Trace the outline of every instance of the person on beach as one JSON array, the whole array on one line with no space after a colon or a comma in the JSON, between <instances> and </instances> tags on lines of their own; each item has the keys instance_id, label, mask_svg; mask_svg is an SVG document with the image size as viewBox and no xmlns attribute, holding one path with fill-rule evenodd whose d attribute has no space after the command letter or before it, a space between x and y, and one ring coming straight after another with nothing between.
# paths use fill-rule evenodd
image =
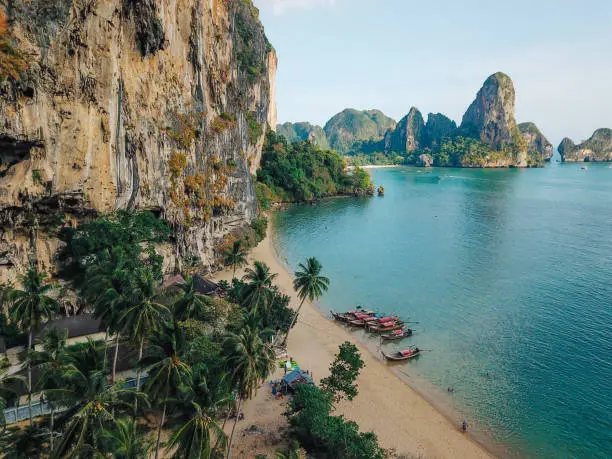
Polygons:
<instances>
[{"instance_id":1,"label":"person on beach","mask_svg":"<svg viewBox=\"0 0 612 459\"><path fill-rule=\"evenodd\" d=\"M468 431L467 430L468 425L466 420L464 420L462 424L462 430L464 433Z\"/></svg>"}]
</instances>

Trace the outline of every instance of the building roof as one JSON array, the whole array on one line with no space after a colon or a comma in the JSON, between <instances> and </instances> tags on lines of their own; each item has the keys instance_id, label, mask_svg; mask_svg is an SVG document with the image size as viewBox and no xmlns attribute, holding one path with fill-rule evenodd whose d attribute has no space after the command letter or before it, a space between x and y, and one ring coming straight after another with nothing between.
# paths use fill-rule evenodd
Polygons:
<instances>
[{"instance_id":1,"label":"building roof","mask_svg":"<svg viewBox=\"0 0 612 459\"><path fill-rule=\"evenodd\" d=\"M294 387L300 384L310 384L315 385L314 381L310 377L304 370L295 370L286 374L282 379L282 381L291 387Z\"/></svg>"},{"instance_id":2,"label":"building roof","mask_svg":"<svg viewBox=\"0 0 612 459\"><path fill-rule=\"evenodd\" d=\"M193 277L195 285L196 290L201 294L208 295L212 295L216 293L219 288L220 288L218 284L214 282L199 275L194 275Z\"/></svg>"}]
</instances>

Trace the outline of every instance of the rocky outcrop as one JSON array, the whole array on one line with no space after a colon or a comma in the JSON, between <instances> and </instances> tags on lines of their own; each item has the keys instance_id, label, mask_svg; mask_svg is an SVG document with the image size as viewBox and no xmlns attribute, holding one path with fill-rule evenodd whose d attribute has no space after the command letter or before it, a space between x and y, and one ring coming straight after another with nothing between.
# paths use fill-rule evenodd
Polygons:
<instances>
[{"instance_id":1,"label":"rocky outcrop","mask_svg":"<svg viewBox=\"0 0 612 459\"><path fill-rule=\"evenodd\" d=\"M227 233L250 222L257 210L251 176L259 163L266 125L275 126L274 79L276 58L250 1L230 2L219 0L108 0L104 1L60 0L53 2L14 0L0 9L11 25L11 41L27 57L28 67L17 79L9 78L0 83L0 223L2 230L0 237L0 279L6 280L24 267L34 250L39 261L49 266L58 241L47 235L50 227L68 221L74 224L93 215L121 209L152 209L175 227L175 243L171 251L178 262L185 257L199 257L205 265L212 262L215 244Z\"/></svg>"},{"instance_id":2,"label":"rocky outcrop","mask_svg":"<svg viewBox=\"0 0 612 459\"><path fill-rule=\"evenodd\" d=\"M418 158L416 165L422 167L429 167L433 166L433 159L430 155L426 154L420 154Z\"/></svg>"},{"instance_id":3,"label":"rocky outcrop","mask_svg":"<svg viewBox=\"0 0 612 459\"><path fill-rule=\"evenodd\" d=\"M536 160L543 161L549 161L553 154L553 146L541 132L535 124L531 122L526 122L518 125L521 134L527 143L529 155L536 158Z\"/></svg>"},{"instance_id":4,"label":"rocky outcrop","mask_svg":"<svg viewBox=\"0 0 612 459\"><path fill-rule=\"evenodd\" d=\"M386 131L395 127L395 121L388 117L378 110L372 110L360 111L353 109L346 109L331 118L326 124L324 128L325 133L332 149L345 153L350 151L356 142L375 141L382 139Z\"/></svg>"},{"instance_id":5,"label":"rocky outcrop","mask_svg":"<svg viewBox=\"0 0 612 459\"><path fill-rule=\"evenodd\" d=\"M425 147L425 124L421 113L416 107L412 107L407 115L398 122L395 129L387 131L384 140L384 147L385 151L404 152L411 152L419 149Z\"/></svg>"},{"instance_id":6,"label":"rocky outcrop","mask_svg":"<svg viewBox=\"0 0 612 459\"><path fill-rule=\"evenodd\" d=\"M455 135L457 130L457 126L455 122L446 116L440 113L434 114L429 112L425 129L425 145L430 148L435 148L439 146L443 138L449 138Z\"/></svg>"},{"instance_id":7,"label":"rocky outcrop","mask_svg":"<svg viewBox=\"0 0 612 459\"><path fill-rule=\"evenodd\" d=\"M603 128L595 131L593 135L587 140L577 145L570 138L564 138L558 148L562 161L573 162L597 162L612 161L612 129Z\"/></svg>"},{"instance_id":8,"label":"rocky outcrop","mask_svg":"<svg viewBox=\"0 0 612 459\"><path fill-rule=\"evenodd\" d=\"M282 124L277 124L276 129L277 133L284 136L289 142L294 142L305 141L307 140L325 150L331 149L323 128L317 125L313 125L307 122L301 122L293 123L287 122Z\"/></svg>"}]
</instances>

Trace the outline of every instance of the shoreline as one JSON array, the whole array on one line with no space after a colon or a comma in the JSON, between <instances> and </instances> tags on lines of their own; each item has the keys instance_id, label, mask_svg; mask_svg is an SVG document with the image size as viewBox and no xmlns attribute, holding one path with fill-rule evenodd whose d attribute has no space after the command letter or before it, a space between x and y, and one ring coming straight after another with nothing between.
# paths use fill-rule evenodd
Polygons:
<instances>
[{"instance_id":1,"label":"shoreline","mask_svg":"<svg viewBox=\"0 0 612 459\"><path fill-rule=\"evenodd\" d=\"M305 303L295 327L289 335L288 352L303 368L311 370L317 382L328 374L328 367L342 342L349 341L357 345L365 365L358 379L359 395L351 402L341 401L336 408L336 413L358 423L361 431L375 431L382 446L399 454L421 457L454 458L493 458L504 453L481 437L462 433L452 416L437 403L434 397L423 393L398 374L399 369L379 359L366 344L357 339L343 327L326 317L323 310L315 304ZM263 430L269 423L271 432L266 433L265 447L244 431L235 438L238 453L242 442L242 454L255 455L254 447L273 453L267 438L275 432L283 431L287 425L286 419L282 416L283 404L275 404L265 384L254 399L245 403L245 417L249 426L257 420ZM264 261L277 276L276 284L292 298L292 305L296 306L298 301L292 287L292 276L285 263L281 260L273 242L274 227L270 221L267 237L249 253L249 264L256 260ZM216 281L231 278L231 271L225 270L216 273L214 277ZM410 378L409 369L402 366L402 373ZM242 268L236 276L242 275Z\"/></svg>"}]
</instances>

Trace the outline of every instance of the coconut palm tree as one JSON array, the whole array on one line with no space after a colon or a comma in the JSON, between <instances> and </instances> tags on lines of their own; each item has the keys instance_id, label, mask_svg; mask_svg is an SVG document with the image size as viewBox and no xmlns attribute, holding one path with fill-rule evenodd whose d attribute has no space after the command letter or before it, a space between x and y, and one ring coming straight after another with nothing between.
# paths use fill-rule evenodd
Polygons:
<instances>
[{"instance_id":1,"label":"coconut palm tree","mask_svg":"<svg viewBox=\"0 0 612 459\"><path fill-rule=\"evenodd\" d=\"M210 313L210 304L211 300L208 296L200 294L197 290L194 277L187 277L184 283L179 285L179 291L173 303L172 308L174 316L177 321L182 321L190 319L202 320L205 321L208 317Z\"/></svg>"},{"instance_id":2,"label":"coconut palm tree","mask_svg":"<svg viewBox=\"0 0 612 459\"><path fill-rule=\"evenodd\" d=\"M271 273L269 267L264 263L260 261L255 261L253 269L247 267L243 280L246 284L242 290L242 306L253 312L257 312L260 308L264 308L268 309L272 293L273 281L278 275Z\"/></svg>"},{"instance_id":3,"label":"coconut palm tree","mask_svg":"<svg viewBox=\"0 0 612 459\"><path fill-rule=\"evenodd\" d=\"M298 318L300 311L306 299L310 301L318 300L328 288L330 282L328 278L321 275L322 266L316 258L311 257L306 260L306 263L300 263L295 273L293 285L301 301L297 311L284 339L283 344L286 344L290 332Z\"/></svg>"},{"instance_id":4,"label":"coconut palm tree","mask_svg":"<svg viewBox=\"0 0 612 459\"><path fill-rule=\"evenodd\" d=\"M224 262L226 266L233 266L233 277L234 279L237 267L241 267L247 263L247 252L243 249L243 240L235 240L230 248L224 252Z\"/></svg>"},{"instance_id":5,"label":"coconut palm tree","mask_svg":"<svg viewBox=\"0 0 612 459\"><path fill-rule=\"evenodd\" d=\"M186 423L182 425L174 432L169 441L167 447L169 451L176 448L173 457L177 459L181 458L191 459L210 458L216 446L224 450L227 440L226 435L214 419L217 413L201 406L197 402L192 402L193 406L193 414Z\"/></svg>"},{"instance_id":6,"label":"coconut palm tree","mask_svg":"<svg viewBox=\"0 0 612 459\"><path fill-rule=\"evenodd\" d=\"M23 290L15 289L11 290L7 296L10 305L10 315L12 320L19 324L22 329L28 332L28 350L31 350L33 346L33 336L34 332L39 330L41 325L53 317L57 312L59 308L57 300L49 296L54 287L47 280L47 273L38 271L37 266L31 266L27 271L25 276L20 276L20 280L23 286ZM31 407L32 385L32 370L31 359L27 358L28 382L28 404L30 423L32 426L32 412Z\"/></svg>"},{"instance_id":7,"label":"coconut palm tree","mask_svg":"<svg viewBox=\"0 0 612 459\"><path fill-rule=\"evenodd\" d=\"M106 372L104 364L104 347L101 342L96 342L89 340L85 343L77 344L67 349L66 364L62 370L62 387L46 391L56 400L62 400L62 405L71 407L59 416L59 423L65 426L61 440L52 453L52 458L69 457L90 457L103 448L101 433L114 423L113 411L120 409L129 410L135 393L132 389L124 389L119 385L107 386ZM144 395L140 394L141 401L147 400Z\"/></svg>"},{"instance_id":8,"label":"coconut palm tree","mask_svg":"<svg viewBox=\"0 0 612 459\"><path fill-rule=\"evenodd\" d=\"M234 384L238 391L239 396L236 420L232 429L228 449L228 458L231 451L232 441L242 399L245 398L250 399L254 394L261 380L267 378L274 366L274 359L273 355L260 338L258 330L250 325L245 325L239 334L230 333L223 341L223 347Z\"/></svg>"},{"instance_id":9,"label":"coconut palm tree","mask_svg":"<svg viewBox=\"0 0 612 459\"><path fill-rule=\"evenodd\" d=\"M174 322L163 326L162 332L151 337L147 354L139 363L142 368L148 368L148 377L143 390L148 394L150 399L162 408L162 416L158 428L155 450L155 459L159 457L159 452L162 428L165 422L169 398L183 388L188 387L191 383L192 369L181 358L184 352L185 343L181 331Z\"/></svg>"},{"instance_id":10,"label":"coconut palm tree","mask_svg":"<svg viewBox=\"0 0 612 459\"><path fill-rule=\"evenodd\" d=\"M150 437L139 431L137 421L125 418L117 420L110 430L104 430L101 435L105 442L105 448L114 458L121 459L147 459L151 450L153 445L153 441Z\"/></svg>"},{"instance_id":11,"label":"coconut palm tree","mask_svg":"<svg viewBox=\"0 0 612 459\"><path fill-rule=\"evenodd\" d=\"M118 358L120 336L123 325L120 321L126 302L126 297L132 294L130 289L133 272L122 248L117 246L110 252L103 252L97 261L87 269L85 286L83 290L83 296L89 300L94 309L94 316L101 319L102 325L107 329L107 335L111 332L115 334L115 343L111 379L114 385L116 378L116 366Z\"/></svg>"},{"instance_id":12,"label":"coconut palm tree","mask_svg":"<svg viewBox=\"0 0 612 459\"><path fill-rule=\"evenodd\" d=\"M159 331L160 325L166 316L170 315L170 310L159 301L159 296L153 276L150 270L144 268L136 275L134 289L130 292L130 296L127 300L128 305L119 320L119 322L132 341L139 346L138 362L142 359L145 339L149 336ZM140 392L140 373L141 367L137 364L136 387L136 392ZM137 413L138 405L138 399L135 399L134 412Z\"/></svg>"},{"instance_id":13,"label":"coconut palm tree","mask_svg":"<svg viewBox=\"0 0 612 459\"><path fill-rule=\"evenodd\" d=\"M51 328L42 338L42 343L43 347L42 351L35 353L34 357L40 371L40 375L37 385L51 407L50 421L49 426L49 445L51 452L54 448L55 432L54 433L55 410L56 402L61 400L55 400L51 391L61 388L63 384L63 367L66 363L66 345L68 333L65 329L61 331L55 328Z\"/></svg>"}]
</instances>

